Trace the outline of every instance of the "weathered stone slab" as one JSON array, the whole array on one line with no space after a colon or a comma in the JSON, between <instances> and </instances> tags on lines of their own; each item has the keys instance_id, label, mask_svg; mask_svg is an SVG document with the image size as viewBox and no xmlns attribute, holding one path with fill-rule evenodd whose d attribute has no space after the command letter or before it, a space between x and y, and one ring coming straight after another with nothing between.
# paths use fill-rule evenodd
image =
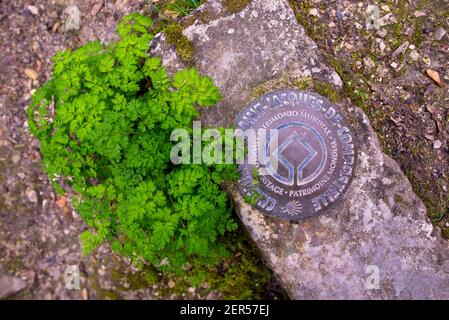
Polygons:
<instances>
[{"instance_id":1,"label":"weathered stone slab","mask_svg":"<svg viewBox=\"0 0 449 320\"><path fill-rule=\"evenodd\" d=\"M441 238L439 230L434 230L422 202L414 193L409 182L400 169L396 162L382 152L377 138L365 114L347 102L340 105L352 125L359 149L355 175L349 188L341 201L322 215L304 220L296 224L263 215L245 203L235 187L230 187L230 192L236 200L238 214L269 265L292 299L376 299L399 298L406 299L449 298L449 255L448 244ZM251 92L260 85L284 77L309 77L330 83L337 87L342 85L341 79L326 63L313 41L305 35L303 28L297 24L293 13L285 0L254 0L238 13L228 14L221 1L213 0L200 7L194 16L205 12L214 19L203 23L198 19L182 32L194 43L196 51L196 66L203 73L212 77L222 92L224 100L217 107L211 108L202 114L202 120L210 125L228 126L251 99ZM165 63L171 71L182 66L173 49L166 45L163 34L152 43L153 51L162 56Z\"/></svg>"},{"instance_id":2,"label":"weathered stone slab","mask_svg":"<svg viewBox=\"0 0 449 320\"><path fill-rule=\"evenodd\" d=\"M223 99L217 108L204 109L202 119L205 123L212 126L230 126L247 101L253 89L266 81L278 78L287 73L299 78L308 77L313 77L319 80L333 83L338 86L342 85L341 79L334 71L324 64L315 43L305 35L303 28L298 25L292 12L287 3L274 0L252 2L243 10L235 14L227 15L226 9L220 1L210 1L199 8L199 12L207 13L207 16L222 17L205 24L197 20L190 26L184 29L183 34L193 41L196 53L195 65L204 74L210 75L222 92ZM183 67L176 55L175 49L164 43L164 34L154 44L154 52L162 56L170 72Z\"/></svg>"}]
</instances>

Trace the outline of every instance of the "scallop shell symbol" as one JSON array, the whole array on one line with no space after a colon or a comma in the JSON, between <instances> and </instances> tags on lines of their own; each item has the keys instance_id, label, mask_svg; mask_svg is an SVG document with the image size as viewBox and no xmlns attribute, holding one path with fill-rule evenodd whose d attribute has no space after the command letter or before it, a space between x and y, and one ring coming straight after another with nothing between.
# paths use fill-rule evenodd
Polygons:
<instances>
[{"instance_id":1,"label":"scallop shell symbol","mask_svg":"<svg viewBox=\"0 0 449 320\"><path fill-rule=\"evenodd\" d=\"M301 213L302 209L302 205L301 202L295 200L291 200L293 201L288 202L285 207L282 208L282 211L292 216L295 216Z\"/></svg>"}]
</instances>

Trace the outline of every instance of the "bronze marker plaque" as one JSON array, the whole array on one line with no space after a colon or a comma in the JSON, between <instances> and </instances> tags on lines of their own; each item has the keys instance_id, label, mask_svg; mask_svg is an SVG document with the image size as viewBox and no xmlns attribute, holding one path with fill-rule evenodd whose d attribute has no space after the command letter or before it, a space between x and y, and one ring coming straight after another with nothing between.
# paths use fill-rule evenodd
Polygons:
<instances>
[{"instance_id":1,"label":"bronze marker plaque","mask_svg":"<svg viewBox=\"0 0 449 320\"><path fill-rule=\"evenodd\" d=\"M265 131L264 139L258 139L260 147L254 146L255 150L248 150L251 155L259 154L251 161L247 158L239 167L240 174L239 189L244 197L252 197L256 202L255 207L266 214L288 220L297 220L316 215L333 205L344 194L350 183L355 169L356 157L356 148L352 130L338 106L317 94L291 89L273 91L264 95L249 105L240 113L235 122L238 128L244 130L251 129ZM277 132L277 144L273 143L274 139L270 132Z\"/></svg>"}]
</instances>

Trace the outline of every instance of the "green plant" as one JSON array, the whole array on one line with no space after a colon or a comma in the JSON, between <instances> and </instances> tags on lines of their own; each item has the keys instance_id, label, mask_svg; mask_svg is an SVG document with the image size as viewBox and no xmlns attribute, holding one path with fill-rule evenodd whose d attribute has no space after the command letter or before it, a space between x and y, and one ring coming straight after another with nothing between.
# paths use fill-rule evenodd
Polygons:
<instances>
[{"instance_id":1,"label":"green plant","mask_svg":"<svg viewBox=\"0 0 449 320\"><path fill-rule=\"evenodd\" d=\"M198 114L197 107L211 106L220 100L220 94L210 78L202 76L194 69L186 69L178 72L170 79L159 58L146 56L147 47L153 36L147 31L153 23L149 18L138 14L130 14L122 20L117 29L120 41L103 46L99 41L91 42L74 51L68 50L55 54L52 78L37 90L28 109L30 131L40 140L44 168L58 192L63 193L66 185L78 195L73 198L74 205L90 229L81 235L84 253L89 253L104 241L110 241L114 250L132 258L135 262L148 261L160 270L181 273L188 262L193 260L206 264L215 263L226 251L219 240L224 233L237 227L231 215L232 210L225 192L218 186L222 180L236 178L235 165L174 165L170 160L170 151L173 145L169 137L173 129L184 128L191 132L192 121Z\"/></svg>"},{"instance_id":2,"label":"green plant","mask_svg":"<svg viewBox=\"0 0 449 320\"><path fill-rule=\"evenodd\" d=\"M166 36L166 42L171 45L174 45L176 50L177 54L181 60L187 63L193 62L195 54L195 50L192 44L187 37L182 34L182 26L178 23L173 23L167 27L163 30Z\"/></svg>"}]
</instances>

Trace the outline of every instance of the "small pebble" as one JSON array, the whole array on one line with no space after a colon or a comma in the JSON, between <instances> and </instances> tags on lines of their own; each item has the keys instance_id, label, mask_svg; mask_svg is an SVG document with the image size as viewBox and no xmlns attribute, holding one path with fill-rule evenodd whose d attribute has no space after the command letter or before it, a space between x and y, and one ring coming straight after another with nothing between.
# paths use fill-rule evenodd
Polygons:
<instances>
[{"instance_id":1,"label":"small pebble","mask_svg":"<svg viewBox=\"0 0 449 320\"><path fill-rule=\"evenodd\" d=\"M29 68L25 68L24 72L26 76L33 80L37 80L38 79L38 75L37 71L33 70L35 69Z\"/></svg>"},{"instance_id":2,"label":"small pebble","mask_svg":"<svg viewBox=\"0 0 449 320\"><path fill-rule=\"evenodd\" d=\"M16 164L20 161L21 157L20 154L14 154L11 158L12 162L15 164Z\"/></svg>"},{"instance_id":3,"label":"small pebble","mask_svg":"<svg viewBox=\"0 0 449 320\"><path fill-rule=\"evenodd\" d=\"M383 38L387 35L387 30L385 29L380 29L376 31L377 35Z\"/></svg>"},{"instance_id":4,"label":"small pebble","mask_svg":"<svg viewBox=\"0 0 449 320\"><path fill-rule=\"evenodd\" d=\"M85 288L83 288L82 291L82 296L83 300L88 300L89 298L88 290Z\"/></svg>"},{"instance_id":5,"label":"small pebble","mask_svg":"<svg viewBox=\"0 0 449 320\"><path fill-rule=\"evenodd\" d=\"M434 39L438 41L442 39L446 34L446 30L440 27L440 28L437 29L434 34Z\"/></svg>"},{"instance_id":6,"label":"small pebble","mask_svg":"<svg viewBox=\"0 0 449 320\"><path fill-rule=\"evenodd\" d=\"M363 63L365 67L368 71L372 69L375 65L375 64L372 60L372 59L368 57L364 57L366 58L363 58Z\"/></svg>"},{"instance_id":7,"label":"small pebble","mask_svg":"<svg viewBox=\"0 0 449 320\"><path fill-rule=\"evenodd\" d=\"M28 5L27 8L28 11L34 15L38 16L39 15L39 11L37 7L32 5Z\"/></svg>"},{"instance_id":8,"label":"small pebble","mask_svg":"<svg viewBox=\"0 0 449 320\"><path fill-rule=\"evenodd\" d=\"M406 101L410 99L411 95L409 92L405 92L401 95L401 99L404 101Z\"/></svg>"},{"instance_id":9,"label":"small pebble","mask_svg":"<svg viewBox=\"0 0 449 320\"><path fill-rule=\"evenodd\" d=\"M37 203L38 199L37 193L36 191L32 189L29 189L26 191L26 195L29 201L33 203Z\"/></svg>"},{"instance_id":10,"label":"small pebble","mask_svg":"<svg viewBox=\"0 0 449 320\"><path fill-rule=\"evenodd\" d=\"M339 11L337 11L336 14L336 20L338 21L342 21L344 19L343 14Z\"/></svg>"},{"instance_id":11,"label":"small pebble","mask_svg":"<svg viewBox=\"0 0 449 320\"><path fill-rule=\"evenodd\" d=\"M421 17L426 16L426 13L422 11L415 11L414 14L415 17L417 18Z\"/></svg>"},{"instance_id":12,"label":"small pebble","mask_svg":"<svg viewBox=\"0 0 449 320\"><path fill-rule=\"evenodd\" d=\"M309 15L316 17L320 16L319 15L319 13L317 9L315 8L313 8L309 10Z\"/></svg>"},{"instance_id":13,"label":"small pebble","mask_svg":"<svg viewBox=\"0 0 449 320\"><path fill-rule=\"evenodd\" d=\"M356 22L355 21L354 25L356 28L360 30L364 28L363 27L360 23Z\"/></svg>"},{"instance_id":14,"label":"small pebble","mask_svg":"<svg viewBox=\"0 0 449 320\"><path fill-rule=\"evenodd\" d=\"M414 61L418 61L420 56L420 55L416 50L412 50L409 55L412 60Z\"/></svg>"},{"instance_id":15,"label":"small pebble","mask_svg":"<svg viewBox=\"0 0 449 320\"><path fill-rule=\"evenodd\" d=\"M442 144L443 143L439 140L435 140L433 144L433 148L436 149L437 149L441 148Z\"/></svg>"},{"instance_id":16,"label":"small pebble","mask_svg":"<svg viewBox=\"0 0 449 320\"><path fill-rule=\"evenodd\" d=\"M409 46L409 42L407 41L406 41L400 45L392 54L392 58L394 59L398 56L405 52L408 46Z\"/></svg>"}]
</instances>

